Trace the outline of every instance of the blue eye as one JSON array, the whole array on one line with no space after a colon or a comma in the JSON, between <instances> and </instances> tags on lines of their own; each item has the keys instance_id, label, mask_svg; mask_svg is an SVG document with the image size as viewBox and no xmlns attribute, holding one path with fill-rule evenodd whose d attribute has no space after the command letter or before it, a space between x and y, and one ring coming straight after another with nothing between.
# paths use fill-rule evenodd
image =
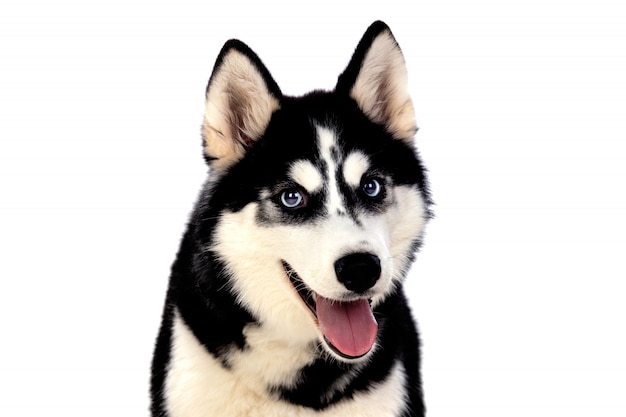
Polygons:
<instances>
[{"instance_id":1,"label":"blue eye","mask_svg":"<svg viewBox=\"0 0 626 417\"><path fill-rule=\"evenodd\" d=\"M284 207L292 209L302 207L305 205L305 198L302 192L298 190L294 189L290 189L282 192L280 196L280 202Z\"/></svg>"},{"instance_id":2,"label":"blue eye","mask_svg":"<svg viewBox=\"0 0 626 417\"><path fill-rule=\"evenodd\" d=\"M375 198L380 197L383 190L383 188L379 180L372 178L368 178L363 181L361 187L366 196L370 198Z\"/></svg>"}]
</instances>

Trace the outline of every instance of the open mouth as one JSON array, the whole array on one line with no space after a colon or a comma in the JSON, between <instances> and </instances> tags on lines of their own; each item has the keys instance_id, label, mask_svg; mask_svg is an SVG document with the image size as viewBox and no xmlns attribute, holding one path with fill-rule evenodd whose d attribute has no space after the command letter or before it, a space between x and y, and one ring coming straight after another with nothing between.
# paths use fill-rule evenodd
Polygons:
<instances>
[{"instance_id":1,"label":"open mouth","mask_svg":"<svg viewBox=\"0 0 626 417\"><path fill-rule=\"evenodd\" d=\"M333 300L324 297L316 293L307 286L290 265L282 260L283 267L292 285L300 297L313 314L316 319L327 346L340 356L349 359L359 358L367 354L372 348L376 340L378 325L374 317L369 300L364 298L349 301Z\"/></svg>"}]
</instances>

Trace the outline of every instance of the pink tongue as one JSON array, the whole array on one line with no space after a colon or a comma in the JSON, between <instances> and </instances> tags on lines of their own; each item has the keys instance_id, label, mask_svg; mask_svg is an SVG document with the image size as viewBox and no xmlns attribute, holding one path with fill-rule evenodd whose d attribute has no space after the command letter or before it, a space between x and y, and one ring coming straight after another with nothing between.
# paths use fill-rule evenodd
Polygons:
<instances>
[{"instance_id":1,"label":"pink tongue","mask_svg":"<svg viewBox=\"0 0 626 417\"><path fill-rule=\"evenodd\" d=\"M358 357L367 353L372 347L376 339L378 325L370 308L368 301L364 299L352 302L341 302L329 300L316 294L316 311L322 333L337 350L347 356Z\"/></svg>"}]
</instances>

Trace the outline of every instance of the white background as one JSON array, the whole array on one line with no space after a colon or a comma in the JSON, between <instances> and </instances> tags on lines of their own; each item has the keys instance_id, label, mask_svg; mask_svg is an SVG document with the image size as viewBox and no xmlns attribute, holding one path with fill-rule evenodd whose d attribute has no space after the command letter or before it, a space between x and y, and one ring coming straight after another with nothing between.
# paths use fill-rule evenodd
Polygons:
<instances>
[{"instance_id":1,"label":"white background","mask_svg":"<svg viewBox=\"0 0 626 417\"><path fill-rule=\"evenodd\" d=\"M244 40L261 56L285 93L300 94L314 88L331 88L367 26L375 19L387 21L405 53L419 126L418 145L430 171L437 213L407 284L423 336L423 374L429 417L464 416L626 416L626 124L626 15L623 0L383 1L242 2L109 0L91 1L4 0L0 6L0 416L147 416L149 365L171 263L206 169L201 157L200 128L206 82L222 43L233 36Z\"/></svg>"}]
</instances>

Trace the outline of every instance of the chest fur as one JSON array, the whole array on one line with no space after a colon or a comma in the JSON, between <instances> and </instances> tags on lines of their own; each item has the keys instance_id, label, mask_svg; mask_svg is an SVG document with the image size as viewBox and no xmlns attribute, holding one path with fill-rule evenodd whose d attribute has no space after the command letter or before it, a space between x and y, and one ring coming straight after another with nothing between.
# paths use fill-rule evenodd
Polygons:
<instances>
[{"instance_id":1,"label":"chest fur","mask_svg":"<svg viewBox=\"0 0 626 417\"><path fill-rule=\"evenodd\" d=\"M229 359L230 368L225 368L221 362L206 351L179 316L175 315L173 329L170 361L165 388L166 409L171 417L210 417L214 416L251 417L282 417L286 416L303 417L323 416L328 417L350 416L361 417L396 417L401 415L405 402L405 384L404 371L398 362L386 379L369 390L357 393L350 398L321 410L317 410L289 403L268 392L267 386L297 384L297 371L314 359L307 349L295 349L277 342L267 342L263 348L240 353Z\"/></svg>"}]
</instances>

